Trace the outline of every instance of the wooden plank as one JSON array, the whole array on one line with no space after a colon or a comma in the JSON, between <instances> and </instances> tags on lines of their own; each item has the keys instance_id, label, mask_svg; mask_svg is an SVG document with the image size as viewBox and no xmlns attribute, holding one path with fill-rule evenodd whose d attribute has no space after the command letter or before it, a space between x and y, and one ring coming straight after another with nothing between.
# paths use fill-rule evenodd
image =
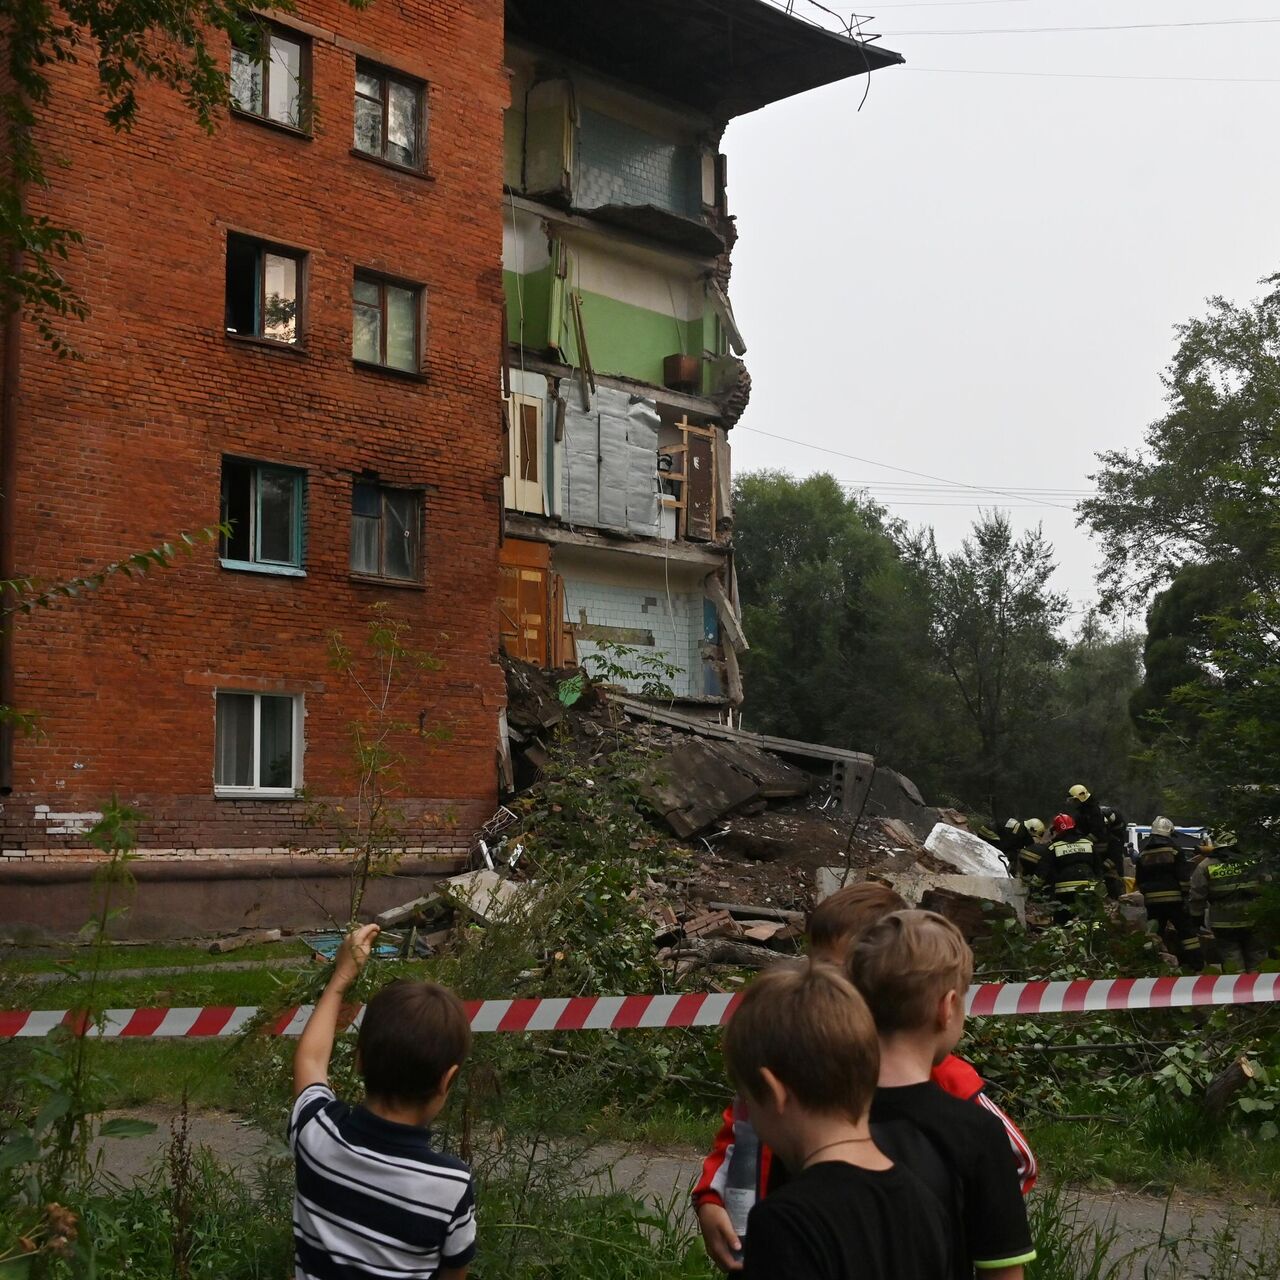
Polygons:
<instances>
[{"instance_id":1,"label":"wooden plank","mask_svg":"<svg viewBox=\"0 0 1280 1280\"><path fill-rule=\"evenodd\" d=\"M788 923L804 923L805 917L803 912L754 905L712 901L707 905L710 911L725 911L736 917L757 918Z\"/></svg>"},{"instance_id":2,"label":"wooden plank","mask_svg":"<svg viewBox=\"0 0 1280 1280\"><path fill-rule=\"evenodd\" d=\"M705 592L715 605L719 619L729 636L730 641L736 651L740 653L748 650L750 646L740 621L717 573L707 574L705 581Z\"/></svg>"}]
</instances>

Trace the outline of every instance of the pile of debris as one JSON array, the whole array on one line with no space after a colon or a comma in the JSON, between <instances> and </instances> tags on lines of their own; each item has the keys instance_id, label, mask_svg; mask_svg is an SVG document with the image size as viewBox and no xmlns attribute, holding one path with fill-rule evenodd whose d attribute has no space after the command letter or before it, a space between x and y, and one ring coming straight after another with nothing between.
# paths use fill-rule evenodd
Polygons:
<instances>
[{"instance_id":1,"label":"pile of debris","mask_svg":"<svg viewBox=\"0 0 1280 1280\"><path fill-rule=\"evenodd\" d=\"M797 949L808 909L836 887L871 876L892 884L910 901L946 912L972 935L989 926L992 915L1025 914L1025 899L991 847L967 830L962 813L929 807L911 780L862 753L747 732L594 684L577 674L547 672L504 656L508 687L508 773L516 790L535 785L553 750L568 750L593 768L607 769L614 752L642 753L652 762L643 791L651 810L690 853L688 872L651 888L643 907L653 919L661 957L672 962L677 977L699 966L759 967Z\"/></svg>"}]
</instances>

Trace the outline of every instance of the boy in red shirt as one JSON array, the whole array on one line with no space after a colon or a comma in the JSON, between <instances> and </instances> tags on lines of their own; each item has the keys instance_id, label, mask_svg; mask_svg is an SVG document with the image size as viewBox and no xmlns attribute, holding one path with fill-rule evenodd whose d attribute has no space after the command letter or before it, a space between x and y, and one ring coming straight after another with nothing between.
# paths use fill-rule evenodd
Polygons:
<instances>
[{"instance_id":1,"label":"boy in red shirt","mask_svg":"<svg viewBox=\"0 0 1280 1280\"><path fill-rule=\"evenodd\" d=\"M906 909L908 903L888 886L870 880L838 890L815 908L808 921L809 954L813 958L843 966L854 944L867 930L892 913ZM691 1194L708 1256L724 1272L741 1271L741 1244L725 1205L728 1170L734 1147L734 1126L747 1123L745 1115L731 1104ZM971 1065L951 1054L934 1069L932 1079L948 1094L984 1107L1002 1123L1017 1161L1019 1179L1024 1196L1034 1186L1038 1166L1028 1142L1011 1119L985 1095L983 1081ZM760 1144L755 1194L761 1199L769 1190L773 1152Z\"/></svg>"}]
</instances>

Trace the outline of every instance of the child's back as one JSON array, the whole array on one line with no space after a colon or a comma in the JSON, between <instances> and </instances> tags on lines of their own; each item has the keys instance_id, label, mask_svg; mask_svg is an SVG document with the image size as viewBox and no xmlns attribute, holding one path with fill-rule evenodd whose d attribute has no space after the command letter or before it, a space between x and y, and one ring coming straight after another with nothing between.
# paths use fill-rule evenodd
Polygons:
<instances>
[{"instance_id":1,"label":"child's back","mask_svg":"<svg viewBox=\"0 0 1280 1280\"><path fill-rule=\"evenodd\" d=\"M802 1277L821 1280L940 1280L949 1273L947 1231L932 1194L901 1164L879 1171L841 1162L823 1162L809 1166L752 1209L744 1280L776 1280L780 1277Z\"/></svg>"},{"instance_id":2,"label":"child's back","mask_svg":"<svg viewBox=\"0 0 1280 1280\"><path fill-rule=\"evenodd\" d=\"M923 1083L877 1088L870 1111L871 1128L880 1147L915 1173L948 1211L957 1230L955 1275L969 1277L974 1265L986 1270L1022 1264L1034 1257L1027 1232L1026 1213L1011 1152L1000 1122L986 1111L951 1096L931 1080Z\"/></svg>"},{"instance_id":3,"label":"child's back","mask_svg":"<svg viewBox=\"0 0 1280 1280\"><path fill-rule=\"evenodd\" d=\"M294 1058L295 1099L288 1136L295 1159L294 1241L295 1280L462 1280L475 1251L475 1210L470 1171L462 1161L433 1150L429 1126L440 1111L470 1046L470 1026L462 1005L450 991L431 983L400 980L383 987L365 1007L354 1062L365 1083L365 1104L354 1107L336 1097L327 1077L343 997L368 959L378 926L357 928L342 944L332 975L301 1036Z\"/></svg>"},{"instance_id":4,"label":"child's back","mask_svg":"<svg viewBox=\"0 0 1280 1280\"><path fill-rule=\"evenodd\" d=\"M870 1125L880 1147L922 1179L948 1213L955 1277L971 1280L975 1268L1004 1280L1021 1280L1024 1265L1035 1258L1016 1163L1001 1122L985 1108L955 1099L930 1078L933 1068L955 1048L964 1026L964 995L972 975L972 954L954 924L930 912L902 911L888 916L862 936L849 956L849 973L875 1018L880 1050L879 1085L871 1102Z\"/></svg>"},{"instance_id":5,"label":"child's back","mask_svg":"<svg viewBox=\"0 0 1280 1280\"><path fill-rule=\"evenodd\" d=\"M392 1275L410 1280L435 1276L442 1268L465 1266L474 1252L475 1216L470 1171L461 1160L432 1150L429 1130L383 1119L362 1107L352 1107L337 1098L327 1084L311 1084L296 1100L288 1134L295 1157L297 1184L294 1223L297 1275L312 1280L351 1280Z\"/></svg>"}]
</instances>

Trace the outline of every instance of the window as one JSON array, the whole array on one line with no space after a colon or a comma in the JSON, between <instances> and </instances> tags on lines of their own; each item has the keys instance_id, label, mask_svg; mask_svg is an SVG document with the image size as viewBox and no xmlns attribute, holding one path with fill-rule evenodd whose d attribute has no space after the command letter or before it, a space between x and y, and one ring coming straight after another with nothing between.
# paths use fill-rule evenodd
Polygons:
<instances>
[{"instance_id":1,"label":"window","mask_svg":"<svg viewBox=\"0 0 1280 1280\"><path fill-rule=\"evenodd\" d=\"M354 146L357 151L409 168L422 169L424 160L425 88L421 83L401 77L381 67L361 61L357 63L355 86Z\"/></svg>"},{"instance_id":2,"label":"window","mask_svg":"<svg viewBox=\"0 0 1280 1280\"><path fill-rule=\"evenodd\" d=\"M288 345L297 345L300 333L299 318L303 254L264 243L232 232L227 239L225 306L225 325L227 334L264 339Z\"/></svg>"},{"instance_id":3,"label":"window","mask_svg":"<svg viewBox=\"0 0 1280 1280\"><path fill-rule=\"evenodd\" d=\"M416 373L420 368L419 327L422 292L418 287L393 283L371 275L356 273L353 284L353 358L358 361Z\"/></svg>"},{"instance_id":4,"label":"window","mask_svg":"<svg viewBox=\"0 0 1280 1280\"><path fill-rule=\"evenodd\" d=\"M422 504L420 492L387 488L372 481L357 480L353 485L352 498L351 569L353 573L388 579L419 581L419 540Z\"/></svg>"},{"instance_id":5,"label":"window","mask_svg":"<svg viewBox=\"0 0 1280 1280\"><path fill-rule=\"evenodd\" d=\"M246 113L297 129L303 129L309 74L309 41L293 32L272 28L266 32L263 48L232 47L230 95L233 106Z\"/></svg>"},{"instance_id":6,"label":"window","mask_svg":"<svg viewBox=\"0 0 1280 1280\"><path fill-rule=\"evenodd\" d=\"M220 794L293 794L301 784L301 698L296 696L217 691L216 697L215 770L215 791Z\"/></svg>"},{"instance_id":7,"label":"window","mask_svg":"<svg viewBox=\"0 0 1280 1280\"><path fill-rule=\"evenodd\" d=\"M226 458L222 465L221 521L231 526L231 533L222 537L220 552L224 566L240 568L249 567L271 572L302 571L304 473L297 470Z\"/></svg>"}]
</instances>

